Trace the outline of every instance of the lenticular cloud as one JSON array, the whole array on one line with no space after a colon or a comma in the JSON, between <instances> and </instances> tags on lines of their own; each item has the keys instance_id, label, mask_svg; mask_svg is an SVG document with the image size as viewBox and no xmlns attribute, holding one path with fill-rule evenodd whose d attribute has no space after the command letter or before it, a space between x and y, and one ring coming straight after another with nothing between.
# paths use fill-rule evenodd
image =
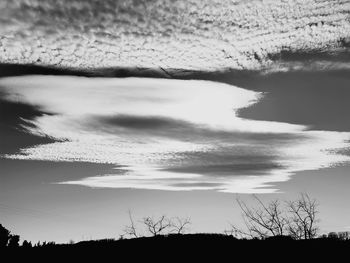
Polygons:
<instances>
[{"instance_id":1,"label":"lenticular cloud","mask_svg":"<svg viewBox=\"0 0 350 263\"><path fill-rule=\"evenodd\" d=\"M116 165L115 173L98 175L74 181L57 182L63 184L85 185L89 187L112 188L128 188L170 190L215 190L225 192L248 193L265 193L277 191L272 183L288 180L294 172L306 170L319 169L349 161L349 157L340 154L340 150L349 147L350 133L310 130L305 126L279 122L257 121L240 118L237 114L238 109L250 106L262 99L264 94L246 90L232 85L206 81L132 78L120 79L69 77L64 76L27 76L0 79L1 92L6 95L4 99L37 106L49 114L40 116L30 121L24 127L28 132L40 136L49 136L57 142L22 149L16 154L2 156L6 158L57 161L80 161L98 163L107 163Z\"/></svg>"}]
</instances>

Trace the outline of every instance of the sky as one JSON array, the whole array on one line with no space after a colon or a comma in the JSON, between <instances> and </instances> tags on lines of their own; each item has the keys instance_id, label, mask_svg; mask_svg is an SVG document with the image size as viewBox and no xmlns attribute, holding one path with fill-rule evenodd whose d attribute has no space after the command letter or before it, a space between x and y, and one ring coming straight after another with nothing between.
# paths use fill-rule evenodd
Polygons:
<instances>
[{"instance_id":1,"label":"sky","mask_svg":"<svg viewBox=\"0 0 350 263\"><path fill-rule=\"evenodd\" d=\"M348 118L350 91L349 63L350 5L349 1L123 1L64 1L14 0L0 3L0 124L0 222L25 239L64 242L94 238L119 237L131 211L136 218L163 215L192 218L191 232L222 232L229 227L229 223L241 224L240 211L234 201L239 195L249 202L253 193L266 202L275 198L286 200L295 198L302 192L306 192L320 202L321 228L323 232L350 230L349 192L350 126Z\"/></svg>"}]
</instances>

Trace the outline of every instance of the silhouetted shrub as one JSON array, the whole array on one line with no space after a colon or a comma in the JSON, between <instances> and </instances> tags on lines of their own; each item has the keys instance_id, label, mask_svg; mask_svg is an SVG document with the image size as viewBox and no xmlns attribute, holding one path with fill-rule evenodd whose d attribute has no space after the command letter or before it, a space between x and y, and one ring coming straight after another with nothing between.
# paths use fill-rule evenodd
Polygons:
<instances>
[{"instance_id":1,"label":"silhouetted shrub","mask_svg":"<svg viewBox=\"0 0 350 263\"><path fill-rule=\"evenodd\" d=\"M344 232L330 232L327 234L322 235L322 238L324 238L336 240L341 240L343 241L350 240L350 232L346 231Z\"/></svg>"},{"instance_id":2,"label":"silhouetted shrub","mask_svg":"<svg viewBox=\"0 0 350 263\"><path fill-rule=\"evenodd\" d=\"M28 240L24 240L22 244L22 247L25 248L31 248L32 247L32 243L27 241Z\"/></svg>"},{"instance_id":3,"label":"silhouetted shrub","mask_svg":"<svg viewBox=\"0 0 350 263\"><path fill-rule=\"evenodd\" d=\"M338 232L338 238L341 240L350 240L350 232L348 231L344 231L346 232Z\"/></svg>"}]
</instances>

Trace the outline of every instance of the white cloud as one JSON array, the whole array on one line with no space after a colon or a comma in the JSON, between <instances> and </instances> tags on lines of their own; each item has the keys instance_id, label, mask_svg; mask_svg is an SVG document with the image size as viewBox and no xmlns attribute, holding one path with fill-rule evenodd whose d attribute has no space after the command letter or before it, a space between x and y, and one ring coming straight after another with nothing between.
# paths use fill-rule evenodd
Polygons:
<instances>
[{"instance_id":1,"label":"white cloud","mask_svg":"<svg viewBox=\"0 0 350 263\"><path fill-rule=\"evenodd\" d=\"M349 147L350 134L346 132L312 131L305 126L278 122L258 121L243 119L236 115L237 110L251 105L259 100L262 94L225 84L206 81L135 78L116 79L57 76L27 76L0 79L1 91L8 95L5 99L38 106L45 112L54 114L36 117L27 128L29 132L61 140L54 143L39 145L21 150L18 154L3 156L7 158L57 161L78 161L116 164L116 173L60 183L85 185L90 187L131 188L170 190L182 190L211 189L226 192L264 193L276 191L272 183L288 180L290 175L298 171L319 169L350 161L350 156L341 155L338 151Z\"/></svg>"},{"instance_id":2,"label":"white cloud","mask_svg":"<svg viewBox=\"0 0 350 263\"><path fill-rule=\"evenodd\" d=\"M222 0L218 1L208 0L186 0L169 1L163 0L141 1L124 0L120 1L108 0L102 1L84 0L41 1L35 0L4 0L0 10L2 25L0 29L0 61L16 63L35 63L39 64L81 68L114 67L176 68L195 70L214 70L226 68L239 69L256 69L267 65L271 62L269 55L278 53L285 49L290 51L331 50L338 45L339 41L350 37L350 23L349 18L350 2L342 0L287 0L258 0L242 1Z\"/></svg>"}]
</instances>

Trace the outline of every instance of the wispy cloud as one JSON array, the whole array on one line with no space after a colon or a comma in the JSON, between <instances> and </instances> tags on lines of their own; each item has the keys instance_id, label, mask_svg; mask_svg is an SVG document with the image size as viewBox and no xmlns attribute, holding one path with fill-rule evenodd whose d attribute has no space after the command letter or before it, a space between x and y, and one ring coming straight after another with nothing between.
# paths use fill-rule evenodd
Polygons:
<instances>
[{"instance_id":1,"label":"wispy cloud","mask_svg":"<svg viewBox=\"0 0 350 263\"><path fill-rule=\"evenodd\" d=\"M120 1L108 0L103 1L83 0L39 1L35 0L3 0L0 5L0 62L28 63L83 68L117 67L174 68L196 70L214 70L227 68L238 69L257 69L268 65L274 60L273 55L285 51L311 51L320 50L333 51L338 47L347 46L350 35L350 3L345 0L307 0L303 1L289 0L243 1L222 0L218 1L206 0L183 0L171 1L163 0L141 1L124 0Z\"/></svg>"},{"instance_id":2,"label":"wispy cloud","mask_svg":"<svg viewBox=\"0 0 350 263\"><path fill-rule=\"evenodd\" d=\"M257 193L275 192L273 183L288 180L291 174L298 171L323 168L349 161L350 157L339 152L349 147L350 134L345 132L313 131L304 126L280 122L256 121L241 118L237 116L237 111L258 102L263 94L220 83L204 81L132 78L120 79L71 77L61 76L26 76L0 79L0 86L6 100L20 102L24 104L35 105L49 114L37 116L27 122L27 131L40 136L46 136L60 141L23 149L17 154L7 154L5 158L58 161L79 161L99 163L108 163L116 165L116 174L105 174L73 181L59 182L65 184L75 184L93 187L116 188L134 188L168 190L214 190L226 192Z\"/></svg>"}]
</instances>

